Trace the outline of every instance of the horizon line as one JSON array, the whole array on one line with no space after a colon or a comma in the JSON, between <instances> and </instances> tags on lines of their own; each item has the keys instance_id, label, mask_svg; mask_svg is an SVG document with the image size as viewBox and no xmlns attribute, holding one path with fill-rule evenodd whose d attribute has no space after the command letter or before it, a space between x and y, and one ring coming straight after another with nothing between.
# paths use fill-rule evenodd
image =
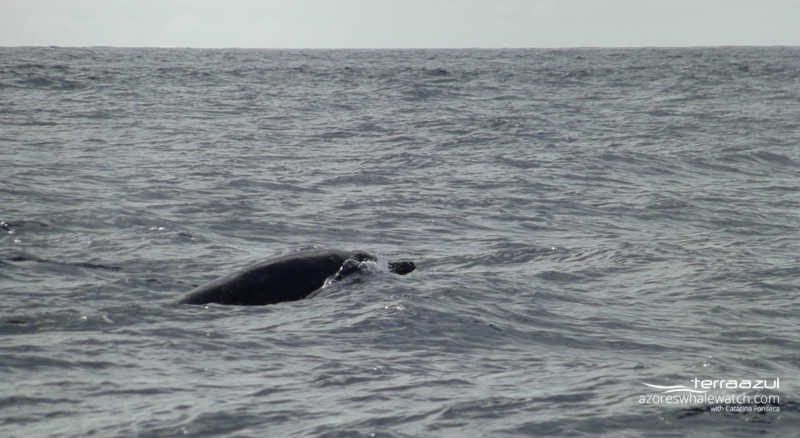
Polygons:
<instances>
[{"instance_id":1,"label":"horizon line","mask_svg":"<svg viewBox=\"0 0 800 438\"><path fill-rule=\"evenodd\" d=\"M89 45L69 45L49 44L45 45L35 44L9 45L0 44L0 48L105 48L128 49L183 49L206 50L327 50L335 51L340 50L399 50L403 51L420 50L546 50L569 49L676 49L707 48L800 48L800 44L709 44L687 45L603 45L575 45L553 46L492 46L432 47L345 47L302 47L298 46L276 47L234 46L211 46L205 47L201 46L167 45L108 45L103 44Z\"/></svg>"}]
</instances>

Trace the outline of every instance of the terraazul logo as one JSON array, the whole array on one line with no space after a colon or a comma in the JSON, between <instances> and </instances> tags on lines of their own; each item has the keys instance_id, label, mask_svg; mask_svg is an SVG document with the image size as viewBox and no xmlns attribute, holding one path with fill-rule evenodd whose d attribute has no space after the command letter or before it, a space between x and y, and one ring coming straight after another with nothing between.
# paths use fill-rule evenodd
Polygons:
<instances>
[{"instance_id":1,"label":"terraazul logo","mask_svg":"<svg viewBox=\"0 0 800 438\"><path fill-rule=\"evenodd\" d=\"M771 406L777 408L780 404L780 378L742 379L703 379L695 377L689 380L690 385L663 385L641 382L652 391L641 395L638 400L639 404L686 405L729 406L741 406L758 407Z\"/></svg>"},{"instance_id":2,"label":"terraazul logo","mask_svg":"<svg viewBox=\"0 0 800 438\"><path fill-rule=\"evenodd\" d=\"M679 385L667 386L651 384L644 382L644 385L657 390L661 390L662 393L673 393L677 392L698 393L706 393L707 391L703 390L699 390L693 389L686 385Z\"/></svg>"},{"instance_id":3,"label":"terraazul logo","mask_svg":"<svg viewBox=\"0 0 800 438\"><path fill-rule=\"evenodd\" d=\"M772 379L700 379L696 377L689 381L693 383L692 387L685 385L675 385L669 386L657 385L643 382L644 385L654 389L660 390L664 393L684 392L695 393L707 393L709 389L730 390L749 390L753 389L764 390L780 390L780 378L776 377Z\"/></svg>"}]
</instances>

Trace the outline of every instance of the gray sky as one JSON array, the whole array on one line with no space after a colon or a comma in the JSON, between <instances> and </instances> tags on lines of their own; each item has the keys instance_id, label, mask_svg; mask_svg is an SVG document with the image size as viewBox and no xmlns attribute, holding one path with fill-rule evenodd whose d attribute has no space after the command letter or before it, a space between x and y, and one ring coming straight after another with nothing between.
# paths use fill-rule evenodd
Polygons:
<instances>
[{"instance_id":1,"label":"gray sky","mask_svg":"<svg viewBox=\"0 0 800 438\"><path fill-rule=\"evenodd\" d=\"M523 47L754 45L800 45L800 0L202 0L0 0L0 45L123 46L305 48L342 48Z\"/></svg>"}]
</instances>

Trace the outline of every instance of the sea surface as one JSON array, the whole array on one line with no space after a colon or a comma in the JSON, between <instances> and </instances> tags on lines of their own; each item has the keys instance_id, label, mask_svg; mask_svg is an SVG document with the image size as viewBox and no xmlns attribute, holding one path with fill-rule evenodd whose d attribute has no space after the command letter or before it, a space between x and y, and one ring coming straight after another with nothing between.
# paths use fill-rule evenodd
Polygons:
<instances>
[{"instance_id":1,"label":"sea surface","mask_svg":"<svg viewBox=\"0 0 800 438\"><path fill-rule=\"evenodd\" d=\"M0 50L0 436L472 437L543 436L797 436L800 422L800 47L745 48L504 50L231 50L35 47ZM379 255L378 264L356 281L332 283L311 299L266 306L180 305L174 300L195 286L264 259L313 248L360 249ZM705 393L717 396L775 395L781 400L678 403L663 396L696 394L710 380L724 381ZM418 270L402 278L386 271L386 260L414 259ZM743 381L768 383L772 388L745 389Z\"/></svg>"}]
</instances>

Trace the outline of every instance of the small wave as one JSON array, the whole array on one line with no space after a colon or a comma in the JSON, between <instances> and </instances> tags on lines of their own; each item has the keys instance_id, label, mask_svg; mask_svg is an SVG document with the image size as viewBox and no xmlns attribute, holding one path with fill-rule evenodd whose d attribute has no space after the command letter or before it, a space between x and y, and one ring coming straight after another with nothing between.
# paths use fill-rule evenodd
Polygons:
<instances>
[{"instance_id":1,"label":"small wave","mask_svg":"<svg viewBox=\"0 0 800 438\"><path fill-rule=\"evenodd\" d=\"M0 397L0 409L12 407L18 408L22 406L35 405L40 404L49 405L61 403L67 403L71 404L76 402L76 400L65 398L39 397L33 396L12 395Z\"/></svg>"},{"instance_id":2,"label":"small wave","mask_svg":"<svg viewBox=\"0 0 800 438\"><path fill-rule=\"evenodd\" d=\"M44 77L40 76L16 81L16 85L21 88L47 89L54 90L74 90L86 88L86 84L82 82L62 78Z\"/></svg>"},{"instance_id":3,"label":"small wave","mask_svg":"<svg viewBox=\"0 0 800 438\"><path fill-rule=\"evenodd\" d=\"M782 165L787 166L798 167L798 162L785 155L780 154L767 151L760 151L753 154L756 158L763 161Z\"/></svg>"},{"instance_id":4,"label":"small wave","mask_svg":"<svg viewBox=\"0 0 800 438\"><path fill-rule=\"evenodd\" d=\"M535 275L544 280L552 281L560 283L573 283L582 282L586 280L585 276L583 275L568 272L551 270L546 270Z\"/></svg>"},{"instance_id":5,"label":"small wave","mask_svg":"<svg viewBox=\"0 0 800 438\"><path fill-rule=\"evenodd\" d=\"M465 268L469 268L479 266L505 266L511 264L518 264L527 263L536 259L552 254L556 249L549 247L527 246L522 246L515 248L507 248L481 254L471 255L468 254L448 257L440 260L434 264L453 264Z\"/></svg>"},{"instance_id":6,"label":"small wave","mask_svg":"<svg viewBox=\"0 0 800 438\"><path fill-rule=\"evenodd\" d=\"M384 175L377 173L359 173L361 174L342 175L327 179L315 184L320 187L330 187L354 185L355 186L387 185L392 181Z\"/></svg>"},{"instance_id":7,"label":"small wave","mask_svg":"<svg viewBox=\"0 0 800 438\"><path fill-rule=\"evenodd\" d=\"M121 267L97 263L87 262L75 262L49 259L22 252L19 252L0 258L0 261L15 262L32 262L50 264L64 266L69 266L92 269L97 269L113 271L122 271Z\"/></svg>"},{"instance_id":8,"label":"small wave","mask_svg":"<svg viewBox=\"0 0 800 438\"><path fill-rule=\"evenodd\" d=\"M12 234L19 229L23 229L25 230L37 228L40 229L50 229L54 228L48 223L34 220L16 220L8 221L0 220L0 228Z\"/></svg>"},{"instance_id":9,"label":"small wave","mask_svg":"<svg viewBox=\"0 0 800 438\"><path fill-rule=\"evenodd\" d=\"M798 162L785 155L779 153L761 150L763 151L759 151L746 153L734 153L726 154L720 157L720 161L723 161L731 163L754 164L766 164L793 167L798 167Z\"/></svg>"},{"instance_id":10,"label":"small wave","mask_svg":"<svg viewBox=\"0 0 800 438\"><path fill-rule=\"evenodd\" d=\"M678 198L665 195L654 195L655 200L650 201L645 207L646 210L677 210L692 207L692 204L684 200Z\"/></svg>"},{"instance_id":11,"label":"small wave","mask_svg":"<svg viewBox=\"0 0 800 438\"><path fill-rule=\"evenodd\" d=\"M430 76L434 76L438 77L445 76L450 76L451 74L449 71L443 68L431 68L423 70L425 73Z\"/></svg>"}]
</instances>

